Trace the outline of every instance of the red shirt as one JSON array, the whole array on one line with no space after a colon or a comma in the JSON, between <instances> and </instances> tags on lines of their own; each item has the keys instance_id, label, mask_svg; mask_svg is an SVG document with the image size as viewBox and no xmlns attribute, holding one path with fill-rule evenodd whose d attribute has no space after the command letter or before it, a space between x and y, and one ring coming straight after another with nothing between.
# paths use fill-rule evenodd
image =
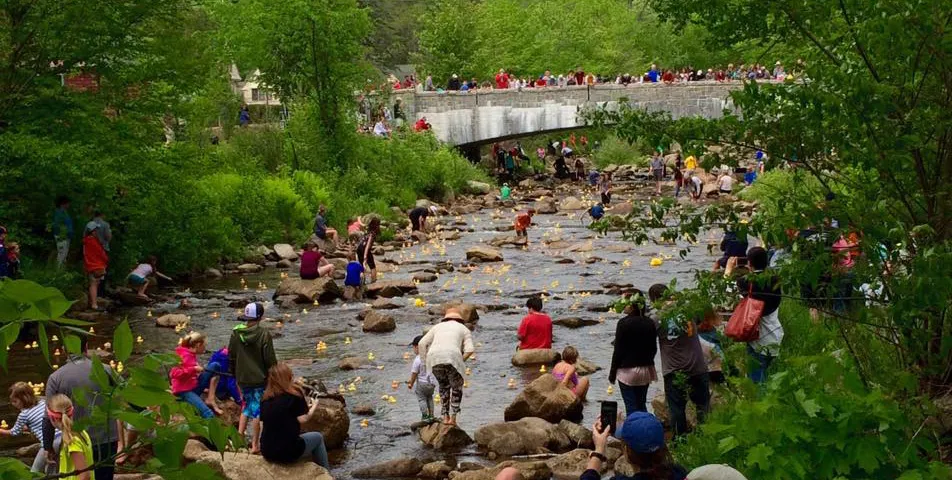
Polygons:
<instances>
[{"instance_id":1,"label":"red shirt","mask_svg":"<svg viewBox=\"0 0 952 480\"><path fill-rule=\"evenodd\" d=\"M496 89L505 89L509 88L509 80L508 75L504 73L500 73L495 76Z\"/></svg>"},{"instance_id":2,"label":"red shirt","mask_svg":"<svg viewBox=\"0 0 952 480\"><path fill-rule=\"evenodd\" d=\"M552 321L550 317L543 313L534 312L525 316L519 327L518 334L522 339L520 342L519 349L530 349L551 348L552 344Z\"/></svg>"},{"instance_id":3,"label":"red shirt","mask_svg":"<svg viewBox=\"0 0 952 480\"><path fill-rule=\"evenodd\" d=\"M318 278L318 267L322 257L321 253L316 250L311 250L309 251L304 251L301 256L300 263L300 276L303 278Z\"/></svg>"},{"instance_id":4,"label":"red shirt","mask_svg":"<svg viewBox=\"0 0 952 480\"><path fill-rule=\"evenodd\" d=\"M525 231L531 224L531 218L527 212L522 212L517 215L514 224L516 230L521 231Z\"/></svg>"}]
</instances>

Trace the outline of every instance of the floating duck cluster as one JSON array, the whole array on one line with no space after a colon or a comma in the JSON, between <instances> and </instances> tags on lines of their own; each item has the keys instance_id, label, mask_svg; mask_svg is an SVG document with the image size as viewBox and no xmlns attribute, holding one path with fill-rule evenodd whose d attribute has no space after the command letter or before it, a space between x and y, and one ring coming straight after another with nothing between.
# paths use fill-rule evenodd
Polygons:
<instances>
[{"instance_id":1,"label":"floating duck cluster","mask_svg":"<svg viewBox=\"0 0 952 480\"><path fill-rule=\"evenodd\" d=\"M320 340L316 346L316 351L318 352L322 352L327 350L327 344L322 340L321 342Z\"/></svg>"},{"instance_id":2,"label":"floating duck cluster","mask_svg":"<svg viewBox=\"0 0 952 480\"><path fill-rule=\"evenodd\" d=\"M507 384L507 387L510 389L514 389L517 387L517 383L515 379L514 378L510 378Z\"/></svg>"}]
</instances>

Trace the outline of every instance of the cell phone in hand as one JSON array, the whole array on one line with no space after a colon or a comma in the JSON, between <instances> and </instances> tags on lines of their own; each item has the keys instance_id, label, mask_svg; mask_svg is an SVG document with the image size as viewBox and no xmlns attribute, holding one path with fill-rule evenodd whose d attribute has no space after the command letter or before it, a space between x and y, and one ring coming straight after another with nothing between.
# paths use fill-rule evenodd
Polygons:
<instances>
[{"instance_id":1,"label":"cell phone in hand","mask_svg":"<svg viewBox=\"0 0 952 480\"><path fill-rule=\"evenodd\" d=\"M615 401L601 401L601 411L600 415L603 428L608 428L611 435L615 434L617 419L618 403Z\"/></svg>"}]
</instances>

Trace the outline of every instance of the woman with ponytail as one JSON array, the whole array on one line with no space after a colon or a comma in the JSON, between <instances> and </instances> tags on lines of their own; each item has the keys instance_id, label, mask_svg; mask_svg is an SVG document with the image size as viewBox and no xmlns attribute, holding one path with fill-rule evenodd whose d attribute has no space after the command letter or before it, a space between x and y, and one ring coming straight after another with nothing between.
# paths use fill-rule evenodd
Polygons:
<instances>
[{"instance_id":1,"label":"woman with ponytail","mask_svg":"<svg viewBox=\"0 0 952 480\"><path fill-rule=\"evenodd\" d=\"M62 432L62 446L60 450L59 469L60 474L73 474L60 477L61 480L95 480L95 475L92 469L93 461L92 442L85 430L73 431L73 417L74 409L71 401L66 395L58 394L47 401L47 415L54 426Z\"/></svg>"}]
</instances>

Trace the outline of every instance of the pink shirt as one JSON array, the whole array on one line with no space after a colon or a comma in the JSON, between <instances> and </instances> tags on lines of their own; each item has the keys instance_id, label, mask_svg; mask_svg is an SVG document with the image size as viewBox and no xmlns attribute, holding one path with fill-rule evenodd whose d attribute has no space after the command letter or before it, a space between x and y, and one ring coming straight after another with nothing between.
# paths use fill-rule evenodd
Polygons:
<instances>
[{"instance_id":1,"label":"pink shirt","mask_svg":"<svg viewBox=\"0 0 952 480\"><path fill-rule=\"evenodd\" d=\"M195 389L198 384L198 379L199 373L194 369L198 364L196 354L184 346L178 346L175 351L181 358L181 364L172 368L170 372L172 392L176 394L187 392Z\"/></svg>"}]
</instances>

